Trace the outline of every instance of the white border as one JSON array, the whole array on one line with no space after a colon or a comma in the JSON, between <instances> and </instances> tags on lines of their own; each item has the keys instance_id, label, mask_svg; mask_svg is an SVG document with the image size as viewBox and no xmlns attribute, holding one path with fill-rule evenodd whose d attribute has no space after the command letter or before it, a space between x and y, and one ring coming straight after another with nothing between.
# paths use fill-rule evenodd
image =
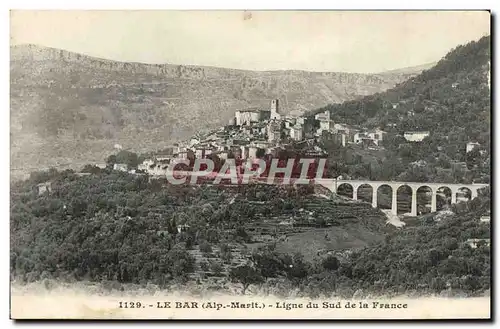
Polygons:
<instances>
[{"instance_id":1,"label":"white border","mask_svg":"<svg viewBox=\"0 0 500 329\"><path fill-rule=\"evenodd\" d=\"M341 2L334 2L318 0L299 1L295 0L283 1L262 0L244 1L228 1L214 0L210 1L184 0L154 1L156 0L129 1L125 0L118 3L113 1L99 1L93 0L85 1L83 6L81 2L49 1L45 1L42 3L35 1L18 0L20 1L10 1L8 8L15 9L251 9L255 10L260 9L282 9L295 10L299 9L318 10L408 10L447 10L486 9L493 8L495 2L490 0L460 1L449 2L432 0L423 0L410 3L396 0L390 1L386 0L377 2L361 0L353 0Z\"/></svg>"}]
</instances>

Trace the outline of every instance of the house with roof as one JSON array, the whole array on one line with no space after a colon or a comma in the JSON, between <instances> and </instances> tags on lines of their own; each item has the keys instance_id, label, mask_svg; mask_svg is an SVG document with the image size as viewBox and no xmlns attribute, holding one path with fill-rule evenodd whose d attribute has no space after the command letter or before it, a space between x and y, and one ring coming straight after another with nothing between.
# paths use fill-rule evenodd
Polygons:
<instances>
[{"instance_id":1,"label":"house with roof","mask_svg":"<svg viewBox=\"0 0 500 329\"><path fill-rule=\"evenodd\" d=\"M169 161L172 157L172 155L168 154L169 155L165 154L158 154L154 156L155 161L160 161L158 162L165 161Z\"/></svg>"},{"instance_id":2,"label":"house with roof","mask_svg":"<svg viewBox=\"0 0 500 329\"><path fill-rule=\"evenodd\" d=\"M195 136L190 139L189 146L192 147L200 143L201 142L201 138L197 136Z\"/></svg>"},{"instance_id":3,"label":"house with roof","mask_svg":"<svg viewBox=\"0 0 500 329\"><path fill-rule=\"evenodd\" d=\"M296 119L296 123L303 125L305 124L306 120L304 117L297 117Z\"/></svg>"},{"instance_id":4,"label":"house with roof","mask_svg":"<svg viewBox=\"0 0 500 329\"><path fill-rule=\"evenodd\" d=\"M174 158L179 159L190 159L194 157L194 152L192 150L188 149L185 151L179 152L175 154L174 153Z\"/></svg>"},{"instance_id":5,"label":"house with roof","mask_svg":"<svg viewBox=\"0 0 500 329\"><path fill-rule=\"evenodd\" d=\"M482 244L488 247L490 247L490 239L481 239L475 238L477 239L468 239L466 242L470 247L474 249L479 247Z\"/></svg>"},{"instance_id":6,"label":"house with roof","mask_svg":"<svg viewBox=\"0 0 500 329\"><path fill-rule=\"evenodd\" d=\"M290 138L296 141L301 141L304 137L303 125L297 124L291 127L289 132Z\"/></svg>"},{"instance_id":7,"label":"house with roof","mask_svg":"<svg viewBox=\"0 0 500 329\"><path fill-rule=\"evenodd\" d=\"M264 120L270 116L269 110L265 110L257 107L252 107L254 108L249 108L241 110L235 111L235 122L236 126L250 125L253 123L257 123Z\"/></svg>"},{"instance_id":8,"label":"house with roof","mask_svg":"<svg viewBox=\"0 0 500 329\"><path fill-rule=\"evenodd\" d=\"M268 141L271 142L275 142L280 140L281 136L281 128L282 130L281 124L280 122L272 121L268 123L267 128L267 133Z\"/></svg>"},{"instance_id":9,"label":"house with roof","mask_svg":"<svg viewBox=\"0 0 500 329\"><path fill-rule=\"evenodd\" d=\"M214 154L220 159L222 159L227 160L229 157L230 150L225 150L223 151L219 151L215 153Z\"/></svg>"},{"instance_id":10,"label":"house with roof","mask_svg":"<svg viewBox=\"0 0 500 329\"><path fill-rule=\"evenodd\" d=\"M486 215L484 215L480 217L480 222L482 222L489 223L490 221L490 215L488 214Z\"/></svg>"},{"instance_id":11,"label":"house with roof","mask_svg":"<svg viewBox=\"0 0 500 329\"><path fill-rule=\"evenodd\" d=\"M204 159L214 151L213 148L207 145L199 145L195 147L195 157L198 159Z\"/></svg>"},{"instance_id":12,"label":"house with roof","mask_svg":"<svg viewBox=\"0 0 500 329\"><path fill-rule=\"evenodd\" d=\"M319 127L316 132L316 136L321 136L322 132L325 131L329 131L334 128L334 124L333 120L330 119L330 113L328 110L321 113L319 113L315 115L315 119L319 122Z\"/></svg>"},{"instance_id":13,"label":"house with roof","mask_svg":"<svg viewBox=\"0 0 500 329\"><path fill-rule=\"evenodd\" d=\"M190 226L191 225L185 224L179 224L181 225L177 225L177 229L178 233L185 232L189 230Z\"/></svg>"},{"instance_id":14,"label":"house with roof","mask_svg":"<svg viewBox=\"0 0 500 329\"><path fill-rule=\"evenodd\" d=\"M344 133L337 133L337 132L332 134L332 140L337 144L339 144L343 146L344 148L347 144L348 138L348 135Z\"/></svg>"},{"instance_id":15,"label":"house with roof","mask_svg":"<svg viewBox=\"0 0 500 329\"><path fill-rule=\"evenodd\" d=\"M258 158L259 153L264 153L265 151L265 149L254 146L250 145L252 146L248 146L248 157L249 159L253 159Z\"/></svg>"},{"instance_id":16,"label":"house with roof","mask_svg":"<svg viewBox=\"0 0 500 329\"><path fill-rule=\"evenodd\" d=\"M115 163L113 166L113 170L115 170L124 172L128 172L128 165L123 163Z\"/></svg>"},{"instance_id":17,"label":"house with roof","mask_svg":"<svg viewBox=\"0 0 500 329\"><path fill-rule=\"evenodd\" d=\"M138 165L138 170L146 171L147 172L151 169L152 169L155 164L155 161L151 159L145 159L142 163Z\"/></svg>"},{"instance_id":18,"label":"house with roof","mask_svg":"<svg viewBox=\"0 0 500 329\"><path fill-rule=\"evenodd\" d=\"M430 135L430 132L428 131L408 131L404 133L404 137L407 141L412 142L421 142L422 140Z\"/></svg>"},{"instance_id":19,"label":"house with roof","mask_svg":"<svg viewBox=\"0 0 500 329\"><path fill-rule=\"evenodd\" d=\"M50 182L42 182L44 183L40 183L35 186L35 189L38 195L42 195L45 193L50 193L52 190L52 183Z\"/></svg>"},{"instance_id":20,"label":"house with roof","mask_svg":"<svg viewBox=\"0 0 500 329\"><path fill-rule=\"evenodd\" d=\"M478 148L482 145L480 143L476 142L468 142L466 145L466 153L468 153L472 151L476 148Z\"/></svg>"},{"instance_id":21,"label":"house with roof","mask_svg":"<svg viewBox=\"0 0 500 329\"><path fill-rule=\"evenodd\" d=\"M378 128L376 129L368 132L367 135L369 137L374 140L377 145L379 145L379 143L383 141L384 137L387 133L384 131Z\"/></svg>"}]
</instances>

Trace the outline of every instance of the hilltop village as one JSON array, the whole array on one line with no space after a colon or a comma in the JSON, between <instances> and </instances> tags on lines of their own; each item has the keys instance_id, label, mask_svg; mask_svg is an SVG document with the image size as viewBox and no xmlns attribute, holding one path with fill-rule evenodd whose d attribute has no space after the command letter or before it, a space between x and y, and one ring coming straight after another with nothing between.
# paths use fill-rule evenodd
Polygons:
<instances>
[{"instance_id":1,"label":"hilltop village","mask_svg":"<svg viewBox=\"0 0 500 329\"><path fill-rule=\"evenodd\" d=\"M242 160L262 158L267 156L276 157L282 151L292 148L305 157L320 158L327 156L326 151L321 148L319 142L326 139L340 146L344 147L350 144L356 144L371 150L383 149L382 142L387 134L384 130L378 128L372 130L333 121L328 110L312 116L291 116L282 114L280 110L280 103L279 99L272 99L269 108L257 107L237 110L234 116L227 125L216 130L203 135L197 134L184 143L174 144L174 147L145 159L137 168L137 172L143 172L155 176L165 174L169 163L174 159L190 159L217 158L221 160L232 158ZM430 135L430 131L407 131L403 136L407 142L419 142ZM129 168L126 164L114 163L115 170L136 172L135 168ZM480 145L474 142L467 145L467 152Z\"/></svg>"},{"instance_id":2,"label":"hilltop village","mask_svg":"<svg viewBox=\"0 0 500 329\"><path fill-rule=\"evenodd\" d=\"M369 131L332 121L328 110L313 117L283 115L280 110L280 102L277 98L270 102L269 108L261 108L257 107L237 110L234 116L227 125L204 135L196 135L184 144L176 144L168 154L158 154L140 164L137 169L152 175L162 175L166 173L168 163L173 159L201 159L209 157L224 160L231 158L242 160L262 158L268 156L277 157L280 151L284 151L292 146L304 156L319 158L328 156L324 150L318 146L320 138L327 137L340 145L345 146L350 143L362 144L366 146L376 148L383 139L385 132L379 129L373 131ZM127 166L123 164L115 164L115 170L128 170Z\"/></svg>"},{"instance_id":3,"label":"hilltop village","mask_svg":"<svg viewBox=\"0 0 500 329\"><path fill-rule=\"evenodd\" d=\"M384 132L380 130L368 132L341 124L335 124L331 119L328 111L316 115L313 119L302 116L287 116L280 113L280 103L278 99L270 101L270 107L266 109L257 107L237 110L228 125L204 135L194 135L187 143L178 144L161 154L156 154L139 165L137 170L152 175L165 175L169 163L173 159L201 159L209 157L224 160L231 158L242 160L261 158L268 156L275 157L282 150L293 144L301 149L301 153L310 157L326 157L325 151L318 146L318 140L327 133L335 141L345 147L349 143L362 143L376 148L383 138ZM125 164L115 163L113 169L127 171L131 169Z\"/></svg>"}]
</instances>

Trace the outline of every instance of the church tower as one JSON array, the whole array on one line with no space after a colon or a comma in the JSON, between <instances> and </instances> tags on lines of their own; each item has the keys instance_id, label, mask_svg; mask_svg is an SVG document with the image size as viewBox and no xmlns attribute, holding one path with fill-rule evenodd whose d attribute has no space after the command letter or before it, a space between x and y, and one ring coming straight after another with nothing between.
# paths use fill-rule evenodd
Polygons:
<instances>
[{"instance_id":1,"label":"church tower","mask_svg":"<svg viewBox=\"0 0 500 329\"><path fill-rule=\"evenodd\" d=\"M271 102L271 120L279 120L281 119L281 115L279 113L279 100L277 99L273 99Z\"/></svg>"}]
</instances>

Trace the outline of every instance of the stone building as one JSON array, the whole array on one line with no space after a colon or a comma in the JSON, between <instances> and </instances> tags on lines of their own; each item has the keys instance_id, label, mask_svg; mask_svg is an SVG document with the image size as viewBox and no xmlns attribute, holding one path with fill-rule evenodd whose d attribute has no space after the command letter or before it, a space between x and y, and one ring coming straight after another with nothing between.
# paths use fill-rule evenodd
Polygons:
<instances>
[{"instance_id":1,"label":"stone building","mask_svg":"<svg viewBox=\"0 0 500 329\"><path fill-rule=\"evenodd\" d=\"M274 121L272 121L268 124L267 129L267 137L269 142L275 142L280 140L281 138L281 123Z\"/></svg>"},{"instance_id":2,"label":"stone building","mask_svg":"<svg viewBox=\"0 0 500 329\"><path fill-rule=\"evenodd\" d=\"M480 147L480 144L476 142L470 142L466 144L466 153L468 153L475 149L475 148Z\"/></svg>"},{"instance_id":3,"label":"stone building","mask_svg":"<svg viewBox=\"0 0 500 329\"><path fill-rule=\"evenodd\" d=\"M376 141L377 146L378 145L383 141L384 137L386 134L386 132L380 129L375 129L374 131L370 131L367 135L375 141Z\"/></svg>"},{"instance_id":4,"label":"stone building","mask_svg":"<svg viewBox=\"0 0 500 329\"><path fill-rule=\"evenodd\" d=\"M407 141L412 142L421 142L424 138L429 136L430 135L429 131L409 131L404 133L404 137Z\"/></svg>"},{"instance_id":5,"label":"stone building","mask_svg":"<svg viewBox=\"0 0 500 329\"><path fill-rule=\"evenodd\" d=\"M304 136L303 135L303 129L302 125L299 125L297 124L290 128L290 138L296 141L300 141L303 140Z\"/></svg>"},{"instance_id":6,"label":"stone building","mask_svg":"<svg viewBox=\"0 0 500 329\"><path fill-rule=\"evenodd\" d=\"M235 123L237 126L250 125L253 123L257 123L266 119L266 118L269 114L269 111L264 110L257 108L251 108L249 109L236 111L235 116Z\"/></svg>"},{"instance_id":7,"label":"stone building","mask_svg":"<svg viewBox=\"0 0 500 329\"><path fill-rule=\"evenodd\" d=\"M123 163L115 163L113 167L113 170L121 171L126 172L128 171L128 165Z\"/></svg>"},{"instance_id":8,"label":"stone building","mask_svg":"<svg viewBox=\"0 0 500 329\"><path fill-rule=\"evenodd\" d=\"M45 193L50 193L52 190L52 186L51 182L45 182L43 183L37 184L35 188L38 195L41 195Z\"/></svg>"},{"instance_id":9,"label":"stone building","mask_svg":"<svg viewBox=\"0 0 500 329\"><path fill-rule=\"evenodd\" d=\"M315 119L319 122L319 127L316 132L317 136L321 136L322 132L325 131L329 131L334 128L334 123L330 118L330 113L328 110L321 113L319 113L315 115Z\"/></svg>"},{"instance_id":10,"label":"stone building","mask_svg":"<svg viewBox=\"0 0 500 329\"><path fill-rule=\"evenodd\" d=\"M273 120L279 120L281 119L281 115L279 112L279 100L277 99L275 99L271 101L271 108L270 119Z\"/></svg>"}]
</instances>

